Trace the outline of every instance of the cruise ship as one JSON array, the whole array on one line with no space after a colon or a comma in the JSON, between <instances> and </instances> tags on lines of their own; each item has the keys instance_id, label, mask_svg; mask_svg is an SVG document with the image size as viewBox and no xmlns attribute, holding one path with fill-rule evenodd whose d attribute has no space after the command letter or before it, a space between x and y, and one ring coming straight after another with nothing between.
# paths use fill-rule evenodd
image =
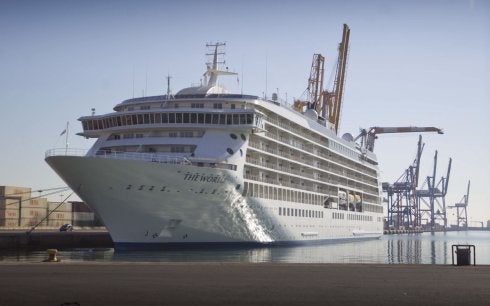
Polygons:
<instances>
[{"instance_id":1,"label":"cruise ship","mask_svg":"<svg viewBox=\"0 0 490 306\"><path fill-rule=\"evenodd\" d=\"M376 155L355 141L351 135L337 136L338 121L332 121L332 102L339 98L339 92L312 93L312 88L322 89L323 57L315 54L309 84L310 99L288 105L274 94L271 98L229 93L217 79L235 74L221 67L222 43L208 45L213 51L201 85L182 89L178 93L127 99L116 105L111 113L80 117L83 129L78 135L98 139L88 151L69 149L52 149L47 151L45 160L80 198L93 208L103 221L118 249L157 248L173 245L218 244L304 244L380 237L383 232L383 213ZM346 54L345 32L348 27L344 25L344 37L338 52ZM345 72L345 56L337 68L337 75Z\"/></svg>"}]
</instances>

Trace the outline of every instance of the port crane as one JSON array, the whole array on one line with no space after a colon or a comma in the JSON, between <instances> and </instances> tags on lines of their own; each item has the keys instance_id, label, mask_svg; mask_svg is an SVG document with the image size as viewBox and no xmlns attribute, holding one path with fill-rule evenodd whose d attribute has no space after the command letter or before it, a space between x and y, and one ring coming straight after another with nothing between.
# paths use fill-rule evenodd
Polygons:
<instances>
[{"instance_id":1,"label":"port crane","mask_svg":"<svg viewBox=\"0 0 490 306\"><path fill-rule=\"evenodd\" d=\"M339 51L335 76L334 86L332 90L323 90L325 68L324 70L325 58L322 54L314 54L310 71L307 90L308 96L307 101L296 100L293 107L299 112L303 112L305 107L309 110L314 110L314 117L319 122L326 125L338 134L343 97L349 45L350 29L347 24L344 24L342 38L338 50ZM384 133L430 132L436 132L443 135L442 129L431 127L372 127L366 130L362 129L360 135L353 140L355 141L361 138L361 147L372 152L374 148L374 141L377 137L376 135Z\"/></svg>"},{"instance_id":2,"label":"port crane","mask_svg":"<svg viewBox=\"0 0 490 306\"><path fill-rule=\"evenodd\" d=\"M356 141L361 139L361 148L372 152L374 149L374 144L376 138L377 140L377 135L381 134L392 133L400 133L423 132L436 132L439 134L443 134L443 131L441 129L434 127L418 127L411 126L407 127L371 127L368 129L361 129L360 134L353 140Z\"/></svg>"},{"instance_id":3,"label":"port crane","mask_svg":"<svg viewBox=\"0 0 490 306\"><path fill-rule=\"evenodd\" d=\"M469 196L470 186L470 181L468 181L467 192L460 201L453 206L449 206L448 208L456 208L457 210L457 227L459 228L463 228L467 229L468 225L467 210Z\"/></svg>"},{"instance_id":4,"label":"port crane","mask_svg":"<svg viewBox=\"0 0 490 306\"><path fill-rule=\"evenodd\" d=\"M314 54L307 87L308 101L295 100L294 107L298 112L303 112L304 108L314 110L320 122L327 125L338 134L340 119L340 114L342 103L344 89L348 52L350 29L347 24L343 24L343 30L342 41L340 42L338 50L339 52L335 77L334 85L332 90L324 90L323 87L325 68L324 70L325 57L320 54Z\"/></svg>"}]
</instances>

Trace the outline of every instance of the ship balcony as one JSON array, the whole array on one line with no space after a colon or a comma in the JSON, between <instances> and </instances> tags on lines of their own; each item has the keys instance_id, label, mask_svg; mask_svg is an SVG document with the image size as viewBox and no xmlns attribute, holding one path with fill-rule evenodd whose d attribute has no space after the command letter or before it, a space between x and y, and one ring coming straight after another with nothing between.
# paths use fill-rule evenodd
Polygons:
<instances>
[{"instance_id":1,"label":"ship balcony","mask_svg":"<svg viewBox=\"0 0 490 306\"><path fill-rule=\"evenodd\" d=\"M299 169L302 168L307 168L311 169L304 172L301 172L296 169L291 169L291 167L286 168L273 165L269 163L263 164L259 166L275 169L305 177L316 179L311 171L320 170L327 176L331 175L335 175L339 180L349 176L349 180L354 180L362 183L372 188L377 188L377 184L376 179L370 177L365 173L348 168L342 169L340 165L331 162L327 162L328 165L318 164L316 166L311 163L290 153L286 151L275 151L257 142L249 141L249 147L272 154L276 159L278 155ZM255 161L250 161L251 164L260 165Z\"/></svg>"}]
</instances>

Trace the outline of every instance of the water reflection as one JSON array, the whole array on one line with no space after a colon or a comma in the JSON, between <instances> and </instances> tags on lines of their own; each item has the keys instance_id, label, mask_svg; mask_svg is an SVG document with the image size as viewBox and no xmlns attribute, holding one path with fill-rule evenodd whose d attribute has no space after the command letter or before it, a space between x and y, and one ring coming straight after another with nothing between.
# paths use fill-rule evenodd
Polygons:
<instances>
[{"instance_id":1,"label":"water reflection","mask_svg":"<svg viewBox=\"0 0 490 306\"><path fill-rule=\"evenodd\" d=\"M220 248L198 249L177 249L161 251L135 252L116 252L112 249L80 249L59 251L59 256L64 262L95 261L142 262L249 262L253 263L268 262L309 263L377 263L400 264L451 264L451 244L472 244L476 246L476 258L477 264L490 264L490 232L448 232L446 233L431 233L396 235L388 235L376 240L308 246L285 246L254 248ZM32 252L22 251L0 252L0 261L40 262L47 257L45 252Z\"/></svg>"}]
</instances>

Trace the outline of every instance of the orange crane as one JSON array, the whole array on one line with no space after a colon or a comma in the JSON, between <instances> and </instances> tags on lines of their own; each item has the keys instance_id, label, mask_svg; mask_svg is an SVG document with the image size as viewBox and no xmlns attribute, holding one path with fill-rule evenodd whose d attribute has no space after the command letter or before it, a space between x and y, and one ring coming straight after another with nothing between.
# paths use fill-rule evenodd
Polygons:
<instances>
[{"instance_id":1,"label":"orange crane","mask_svg":"<svg viewBox=\"0 0 490 306\"><path fill-rule=\"evenodd\" d=\"M308 80L308 86L306 91L308 96L307 101L297 100L294 103L294 108L299 112L303 112L305 106L309 109L314 109L318 114L322 114L323 104L323 91L324 69L324 65L325 57L320 54L314 54L310 71L310 76Z\"/></svg>"},{"instance_id":2,"label":"orange crane","mask_svg":"<svg viewBox=\"0 0 490 306\"><path fill-rule=\"evenodd\" d=\"M297 111L302 112L305 106L316 111L319 117L327 120L331 129L338 133L340 118L345 79L350 31L348 26L344 23L342 40L339 46L339 52L334 87L331 91L323 90L324 72L324 67L325 57L320 54L314 54L309 78L307 91L309 96L307 101L295 100L294 107Z\"/></svg>"},{"instance_id":3,"label":"orange crane","mask_svg":"<svg viewBox=\"0 0 490 306\"><path fill-rule=\"evenodd\" d=\"M373 152L374 147L374 142L377 137L376 135L380 134L393 133L399 133L422 132L436 132L439 134L443 134L443 131L441 129L434 127L372 127L367 130L365 129L361 129L361 133L353 140L356 141L361 137L361 147Z\"/></svg>"},{"instance_id":4,"label":"orange crane","mask_svg":"<svg viewBox=\"0 0 490 306\"><path fill-rule=\"evenodd\" d=\"M347 24L343 24L343 31L342 40L339 46L339 52L337 64L337 67L333 91L324 91L322 96L324 101L328 108L328 120L331 125L332 129L338 134L339 125L340 121L340 115L342 104L343 95L347 62L349 42L350 33L350 29ZM325 117L325 110L323 110L321 114Z\"/></svg>"},{"instance_id":5,"label":"orange crane","mask_svg":"<svg viewBox=\"0 0 490 306\"><path fill-rule=\"evenodd\" d=\"M322 114L321 113L323 106L323 100L322 102L323 92L324 68L325 57L320 54L314 54L312 64L311 71L310 69L309 85L308 87L310 95L310 100L312 104L312 108L316 110L318 114Z\"/></svg>"}]
</instances>

